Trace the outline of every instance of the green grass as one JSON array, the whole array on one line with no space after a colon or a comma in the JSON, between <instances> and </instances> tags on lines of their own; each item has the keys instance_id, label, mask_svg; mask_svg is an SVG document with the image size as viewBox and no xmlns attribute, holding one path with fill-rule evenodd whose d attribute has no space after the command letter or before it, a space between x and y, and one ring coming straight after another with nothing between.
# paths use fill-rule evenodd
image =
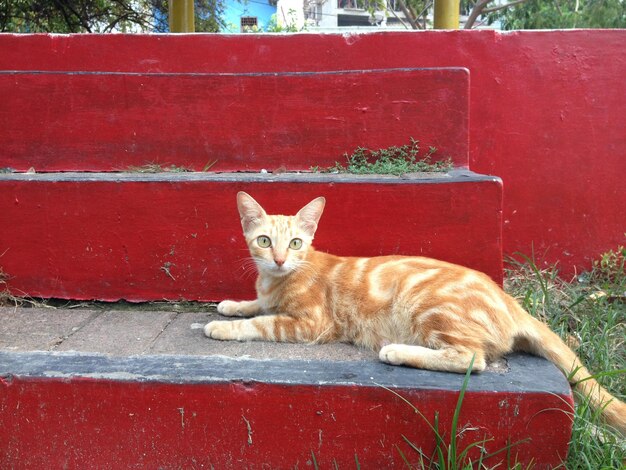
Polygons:
<instances>
[{"instance_id":1,"label":"green grass","mask_svg":"<svg viewBox=\"0 0 626 470\"><path fill-rule=\"evenodd\" d=\"M453 166L450 158L435 161L431 159L437 151L435 147L430 147L426 152L422 152L419 141L411 139L410 143L400 146L392 146L383 149L375 150L359 147L351 155L345 154L345 163L336 162L334 166L324 169L317 167L312 167L310 171L317 172L345 173L356 174L371 174L398 175L417 172L445 172L450 170Z\"/></svg>"},{"instance_id":2,"label":"green grass","mask_svg":"<svg viewBox=\"0 0 626 470\"><path fill-rule=\"evenodd\" d=\"M572 347L601 384L620 400L626 400L626 342L626 278L625 265L626 249L621 246L606 253L595 263L591 271L581 274L568 282L559 277L558 266L540 267L533 258L519 256L517 260L510 260L504 289L517 298L528 312L544 321ZM572 439L568 456L565 464L567 469L602 469L623 468L626 461L626 443L620 437L603 426L597 414L590 409L588 402L584 397L577 397Z\"/></svg>"}]
</instances>

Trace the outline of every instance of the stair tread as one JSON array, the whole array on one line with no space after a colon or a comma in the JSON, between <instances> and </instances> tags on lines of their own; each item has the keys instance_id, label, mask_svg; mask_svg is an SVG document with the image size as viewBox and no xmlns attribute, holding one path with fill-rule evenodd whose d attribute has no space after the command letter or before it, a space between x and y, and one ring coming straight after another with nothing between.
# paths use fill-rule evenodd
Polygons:
<instances>
[{"instance_id":1,"label":"stair tread","mask_svg":"<svg viewBox=\"0 0 626 470\"><path fill-rule=\"evenodd\" d=\"M254 182L288 182L335 183L388 183L392 184L413 183L417 184L495 181L500 182L500 178L496 176L480 174L466 169L454 169L446 172L418 172L399 175L381 174L367 174L300 172L250 172L246 171L236 172L169 172L165 171L152 173L132 172L48 172L42 173L14 172L0 173L0 181L53 181L57 182L96 181L116 181L141 182L182 181L231 182L235 181Z\"/></svg>"},{"instance_id":2,"label":"stair tread","mask_svg":"<svg viewBox=\"0 0 626 470\"><path fill-rule=\"evenodd\" d=\"M0 310L0 322L5 326L0 333L0 375L58 378L69 377L86 377L114 380L157 381L183 383L250 380L270 383L384 386L427 389L461 389L463 375L391 366L379 362L374 352L348 344L336 343L316 345L263 342L221 342L204 337L201 326L213 319L223 319L212 306L205 312L139 311L86 309L11 308L3 306ZM473 374L468 390L521 393L551 393L569 395L569 387L563 375L548 361L531 355L513 354L491 366L483 374Z\"/></svg>"}]
</instances>

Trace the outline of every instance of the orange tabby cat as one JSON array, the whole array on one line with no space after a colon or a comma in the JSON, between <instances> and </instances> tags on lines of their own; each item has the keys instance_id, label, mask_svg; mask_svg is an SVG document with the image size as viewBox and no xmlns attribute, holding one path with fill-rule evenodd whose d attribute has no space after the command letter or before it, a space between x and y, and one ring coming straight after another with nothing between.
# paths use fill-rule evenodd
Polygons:
<instances>
[{"instance_id":1,"label":"orange tabby cat","mask_svg":"<svg viewBox=\"0 0 626 470\"><path fill-rule=\"evenodd\" d=\"M395 256L368 258L340 257L314 251L312 241L326 201L322 196L309 203L294 216L270 215L248 194L241 192L236 197L245 239L259 272L256 287L258 299L251 301L238 302L226 300L217 305L218 313L227 316L251 317L264 313L251 319L231 321L212 321L203 328L206 336L220 340L258 340L292 342L349 342L379 351L380 360L386 363L433 370L465 373L473 356L473 371L483 371L488 362L513 351L526 351L546 358L555 363L590 400L596 408L602 407L607 422L626 435L626 405L613 397L595 381L574 353L545 325L527 313L486 275L467 268L427 258Z\"/></svg>"}]
</instances>

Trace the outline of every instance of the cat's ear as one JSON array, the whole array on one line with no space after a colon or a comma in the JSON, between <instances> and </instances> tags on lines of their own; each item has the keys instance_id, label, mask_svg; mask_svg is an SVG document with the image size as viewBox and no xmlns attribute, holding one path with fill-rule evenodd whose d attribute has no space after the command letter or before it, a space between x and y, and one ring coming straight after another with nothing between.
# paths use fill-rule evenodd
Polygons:
<instances>
[{"instance_id":1,"label":"cat's ear","mask_svg":"<svg viewBox=\"0 0 626 470\"><path fill-rule=\"evenodd\" d=\"M244 192L238 192L237 197L237 204L244 233L247 233L263 223L267 215L263 208L250 196Z\"/></svg>"},{"instance_id":2,"label":"cat's ear","mask_svg":"<svg viewBox=\"0 0 626 470\"><path fill-rule=\"evenodd\" d=\"M316 231L318 223L323 211L325 204L325 197L318 197L302 208L296 215L300 228L308 235L312 237Z\"/></svg>"}]
</instances>

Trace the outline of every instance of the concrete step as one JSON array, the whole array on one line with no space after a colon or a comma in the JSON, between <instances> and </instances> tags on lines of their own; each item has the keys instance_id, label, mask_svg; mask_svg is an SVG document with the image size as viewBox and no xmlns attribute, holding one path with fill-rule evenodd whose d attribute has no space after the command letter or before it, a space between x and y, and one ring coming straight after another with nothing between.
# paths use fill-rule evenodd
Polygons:
<instances>
[{"instance_id":1,"label":"concrete step","mask_svg":"<svg viewBox=\"0 0 626 470\"><path fill-rule=\"evenodd\" d=\"M501 215L502 209L502 182L497 178L457 170L452 172L409 175L397 177L294 173L272 174L232 173L228 174L186 173L179 174L101 173L0 174L0 211L3 229L0 233L1 267L9 277L8 284L14 295L49 298L147 301L163 299L217 301L227 298L244 299L254 296L254 271L244 263L249 254L244 242L236 206L236 192L244 190L252 195L271 213L293 214L316 196L326 196L327 204L316 237L316 248L342 256L372 256L396 254L427 256L464 265L485 272L498 282L502 281Z\"/></svg>"},{"instance_id":2,"label":"concrete step","mask_svg":"<svg viewBox=\"0 0 626 470\"><path fill-rule=\"evenodd\" d=\"M408 144L411 138L419 140L427 151L429 145L439 149L433 159L450 157L456 167L468 168L469 73L466 68L429 68L277 73L185 73L88 71L0 70L0 131L2 135L0 166L25 171L32 167L37 171L119 171L153 162L201 171L210 164L213 171L271 170L283 167L290 170L307 170L312 166L330 166L358 147L377 149Z\"/></svg>"},{"instance_id":3,"label":"concrete step","mask_svg":"<svg viewBox=\"0 0 626 470\"><path fill-rule=\"evenodd\" d=\"M219 342L205 338L200 325L218 316L213 308L194 312L179 312L174 304L169 311L118 311L110 309L84 309L0 308L0 468L109 468L113 464L120 468L309 468L355 468L357 459L361 468L405 468L404 458L416 465L423 459L433 458L437 440L431 427L436 420L446 447L454 430L450 427L463 380L462 375L415 370L378 363L375 354L349 345L303 345ZM476 459L482 448L488 457L484 462L489 468L520 462L524 468L532 462L535 468L555 468L566 455L571 426L569 415L572 399L567 382L551 363L531 356L513 355L481 374L470 376L456 432L460 449L481 441L468 455Z\"/></svg>"}]
</instances>

